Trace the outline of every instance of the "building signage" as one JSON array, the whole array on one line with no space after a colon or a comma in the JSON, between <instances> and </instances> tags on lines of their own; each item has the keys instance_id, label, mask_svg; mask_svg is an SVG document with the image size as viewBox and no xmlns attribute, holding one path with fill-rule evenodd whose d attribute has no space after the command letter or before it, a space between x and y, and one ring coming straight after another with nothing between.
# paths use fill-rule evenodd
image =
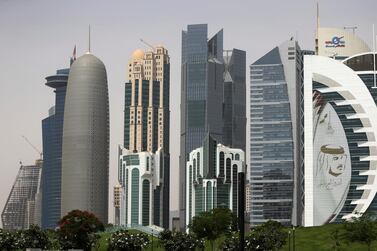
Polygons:
<instances>
[{"instance_id":1,"label":"building signage","mask_svg":"<svg viewBox=\"0 0 377 251\"><path fill-rule=\"evenodd\" d=\"M335 36L330 40L329 41L325 41L325 46L326 48L330 48L345 47L345 45L344 36L341 37Z\"/></svg>"}]
</instances>

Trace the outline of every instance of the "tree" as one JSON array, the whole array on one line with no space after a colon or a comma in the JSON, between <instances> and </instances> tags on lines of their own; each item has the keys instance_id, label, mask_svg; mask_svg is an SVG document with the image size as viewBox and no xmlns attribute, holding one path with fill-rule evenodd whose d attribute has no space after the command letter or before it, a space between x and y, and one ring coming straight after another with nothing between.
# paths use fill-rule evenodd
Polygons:
<instances>
[{"instance_id":1,"label":"tree","mask_svg":"<svg viewBox=\"0 0 377 251\"><path fill-rule=\"evenodd\" d=\"M164 248L165 250L174 251L187 251L204 250L204 241L191 234L189 234L181 232L177 232L168 230L164 230L159 234L160 243Z\"/></svg>"},{"instance_id":2,"label":"tree","mask_svg":"<svg viewBox=\"0 0 377 251\"><path fill-rule=\"evenodd\" d=\"M246 238L246 242L245 249L248 250L276 251L281 249L282 246L286 243L287 235L286 230L285 232L284 227L281 223L274 221L270 220L265 223L254 228L252 228L249 234Z\"/></svg>"},{"instance_id":3,"label":"tree","mask_svg":"<svg viewBox=\"0 0 377 251\"><path fill-rule=\"evenodd\" d=\"M118 251L139 251L148 247L150 243L150 241L147 235L143 233L130 233L129 231L125 230L119 230L114 233L111 236L109 240L109 250Z\"/></svg>"},{"instance_id":4,"label":"tree","mask_svg":"<svg viewBox=\"0 0 377 251\"><path fill-rule=\"evenodd\" d=\"M62 249L79 249L90 250L97 242L100 236L95 232L103 231L104 227L103 223L92 213L86 211L74 210L70 212L59 221L59 239L60 245Z\"/></svg>"},{"instance_id":5,"label":"tree","mask_svg":"<svg viewBox=\"0 0 377 251\"><path fill-rule=\"evenodd\" d=\"M358 217L354 217L349 221L347 221L344 225L345 230L346 230L345 234L345 238L350 241L355 242L359 242L367 244L368 248L369 251L370 251L371 246L372 242L376 240L377 238L377 227L376 223L373 218L372 215L368 214L362 214L364 215Z\"/></svg>"},{"instance_id":6,"label":"tree","mask_svg":"<svg viewBox=\"0 0 377 251\"><path fill-rule=\"evenodd\" d=\"M208 212L203 212L197 216L193 217L192 223L190 224L189 229L199 238L206 238L211 244L212 250L214 250L214 242L220 235L225 234L227 235L231 233L232 229L236 229L236 220L234 220L235 216L229 209L225 208L216 208Z\"/></svg>"}]
</instances>

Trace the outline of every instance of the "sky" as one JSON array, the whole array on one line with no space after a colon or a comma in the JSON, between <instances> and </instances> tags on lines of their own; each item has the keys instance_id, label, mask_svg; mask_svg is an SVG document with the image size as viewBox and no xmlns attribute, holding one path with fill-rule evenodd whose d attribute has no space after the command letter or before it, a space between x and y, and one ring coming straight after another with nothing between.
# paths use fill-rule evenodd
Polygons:
<instances>
[{"instance_id":1,"label":"sky","mask_svg":"<svg viewBox=\"0 0 377 251\"><path fill-rule=\"evenodd\" d=\"M113 221L112 188L116 183L117 165L117 146L123 142L123 121L124 87L127 63L135 49L149 49L139 40L142 39L153 45L163 45L168 49L171 60L171 102L170 106L171 114L170 132L171 144L171 210L178 210L178 164L179 150L181 33L189 24L208 23L209 38L222 28L224 29L224 49L238 48L246 51L249 65L275 47L294 36L299 42L301 48L313 50L316 21L316 1L306 0L266 0L262 1L196 0L183 1L171 0L150 1L144 0L135 1L119 0L100 1L56 0L0 0L0 211L2 211L18 171L20 161L26 165L33 164L39 155L21 136L25 135L38 149L42 150L42 136L41 121L48 116L48 109L54 105L54 91L45 85L45 77L54 74L57 69L66 68L75 45L79 56L85 53L88 47L88 25L91 24L91 51L104 62L107 69L110 105L110 139L109 222ZM377 24L377 0L364 0L360 1L348 0L336 1L320 1L320 25L332 27L357 26L356 34L372 45L372 23ZM245 79L249 79L248 67Z\"/></svg>"}]
</instances>

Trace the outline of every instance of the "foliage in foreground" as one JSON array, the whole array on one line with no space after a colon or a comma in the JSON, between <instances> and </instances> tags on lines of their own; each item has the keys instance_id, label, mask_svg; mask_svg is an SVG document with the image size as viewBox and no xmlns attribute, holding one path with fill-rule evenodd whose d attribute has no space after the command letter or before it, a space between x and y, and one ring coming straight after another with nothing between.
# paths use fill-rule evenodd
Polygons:
<instances>
[{"instance_id":1,"label":"foliage in foreground","mask_svg":"<svg viewBox=\"0 0 377 251\"><path fill-rule=\"evenodd\" d=\"M94 247L99 239L100 238L97 232L104 230L104 226L102 222L92 213L86 211L74 210L70 212L59 221L59 239L60 245L62 249L82 249L86 251L90 251L92 247Z\"/></svg>"},{"instance_id":2,"label":"foliage in foreground","mask_svg":"<svg viewBox=\"0 0 377 251\"><path fill-rule=\"evenodd\" d=\"M214 242L219 236L226 235L230 235L233 230L237 230L237 218L235 214L231 210L227 208L216 208L208 212L203 212L193 218L192 222L189 227L190 231L194 233L198 238L206 238L211 244L213 251L214 249Z\"/></svg>"},{"instance_id":3,"label":"foliage in foreground","mask_svg":"<svg viewBox=\"0 0 377 251\"><path fill-rule=\"evenodd\" d=\"M47 231L43 230L38 226L34 225L30 225L29 229L16 231L0 229L0 250L23 250L27 248L35 248L48 249L52 247L52 242L48 236Z\"/></svg>"},{"instance_id":4,"label":"foliage in foreground","mask_svg":"<svg viewBox=\"0 0 377 251\"><path fill-rule=\"evenodd\" d=\"M195 236L191 234L187 234L182 232L173 232L169 230L165 230L160 233L159 240L160 238L160 243L164 248L165 250L174 251L187 251L204 250L204 243L203 239L198 238Z\"/></svg>"},{"instance_id":5,"label":"foliage in foreground","mask_svg":"<svg viewBox=\"0 0 377 251\"><path fill-rule=\"evenodd\" d=\"M357 242L364 243L368 246L368 250L371 250L371 245L373 241L377 240L377 224L372 215L368 214L364 214L363 216L357 217L352 218L352 220L347 222L344 224L345 234L345 239L350 241L353 242Z\"/></svg>"},{"instance_id":6,"label":"foliage in foreground","mask_svg":"<svg viewBox=\"0 0 377 251\"><path fill-rule=\"evenodd\" d=\"M281 223L274 221L269 221L252 229L245 237L245 250L249 250L252 251L256 250L267 251L276 251L281 249L284 245L286 243L287 235L283 225ZM222 244L221 247L222 250L233 251L239 251L239 236L237 232L232 235L227 237Z\"/></svg>"},{"instance_id":7,"label":"foliage in foreground","mask_svg":"<svg viewBox=\"0 0 377 251\"><path fill-rule=\"evenodd\" d=\"M110 236L108 247L109 245L109 250L118 251L126 251L130 250L135 251L139 251L146 248L150 245L150 241L147 234L141 233L130 233L129 231L125 230L119 230L114 233Z\"/></svg>"}]
</instances>

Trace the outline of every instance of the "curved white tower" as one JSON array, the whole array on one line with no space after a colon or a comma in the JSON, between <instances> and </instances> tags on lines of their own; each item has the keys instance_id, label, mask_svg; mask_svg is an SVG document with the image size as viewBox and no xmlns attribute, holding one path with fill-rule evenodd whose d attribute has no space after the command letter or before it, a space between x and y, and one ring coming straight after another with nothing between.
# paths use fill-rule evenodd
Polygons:
<instances>
[{"instance_id":1,"label":"curved white tower","mask_svg":"<svg viewBox=\"0 0 377 251\"><path fill-rule=\"evenodd\" d=\"M63 132L62 177L61 214L62 216L75 209L86 210L95 214L102 222L107 223L108 219L108 180L109 170L108 166L109 154L109 106L108 97L107 76L105 67L101 60L89 53L87 53L79 58L73 63L69 74L65 104L65 108Z\"/></svg>"}]
</instances>

